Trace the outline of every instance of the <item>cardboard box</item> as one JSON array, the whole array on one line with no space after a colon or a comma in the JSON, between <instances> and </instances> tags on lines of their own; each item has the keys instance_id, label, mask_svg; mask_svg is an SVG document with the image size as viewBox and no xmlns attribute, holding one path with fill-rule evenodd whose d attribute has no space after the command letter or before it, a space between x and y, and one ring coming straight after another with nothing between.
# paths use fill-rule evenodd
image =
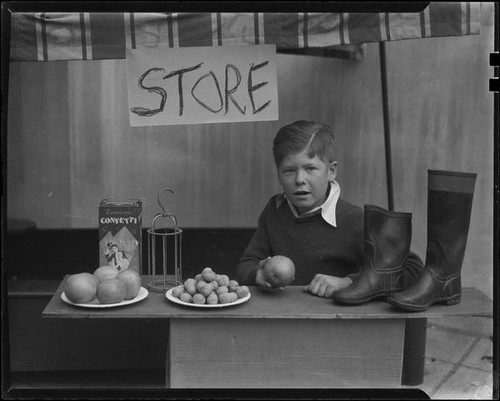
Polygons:
<instances>
[{"instance_id":1,"label":"cardboard box","mask_svg":"<svg viewBox=\"0 0 500 401\"><path fill-rule=\"evenodd\" d=\"M141 246L142 248L142 201L133 199L127 200L104 199L100 202L99 207L99 266L111 265L122 271L128 269L132 269L142 274L141 264L142 258Z\"/></svg>"}]
</instances>

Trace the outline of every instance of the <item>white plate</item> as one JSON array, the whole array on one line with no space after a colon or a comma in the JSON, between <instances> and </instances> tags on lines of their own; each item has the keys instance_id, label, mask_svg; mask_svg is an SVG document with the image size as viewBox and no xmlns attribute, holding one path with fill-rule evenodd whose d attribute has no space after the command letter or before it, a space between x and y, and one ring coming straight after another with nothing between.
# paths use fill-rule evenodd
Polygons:
<instances>
[{"instance_id":1,"label":"white plate","mask_svg":"<svg viewBox=\"0 0 500 401\"><path fill-rule=\"evenodd\" d=\"M235 302L224 304L200 304L188 303L180 300L180 299L173 296L172 293L173 288L166 292L166 297L171 301L178 304L187 306L191 307L204 308L219 308L232 306L244 303L250 299L251 295L250 293L246 296L242 298L238 298Z\"/></svg>"},{"instance_id":2,"label":"white plate","mask_svg":"<svg viewBox=\"0 0 500 401\"><path fill-rule=\"evenodd\" d=\"M95 299L89 303L74 303L68 299L64 291L61 295L62 300L67 303L71 305L88 308L108 308L122 306L139 302L147 297L149 293L147 289L142 286L138 294L135 298L129 300L125 300L118 303L103 304L99 303L97 299Z\"/></svg>"}]
</instances>

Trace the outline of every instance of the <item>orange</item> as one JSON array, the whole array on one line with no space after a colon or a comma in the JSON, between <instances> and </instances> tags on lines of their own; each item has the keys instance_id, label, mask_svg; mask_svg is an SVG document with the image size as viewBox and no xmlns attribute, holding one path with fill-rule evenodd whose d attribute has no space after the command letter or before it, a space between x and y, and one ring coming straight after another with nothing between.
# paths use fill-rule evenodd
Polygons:
<instances>
[{"instance_id":1,"label":"orange","mask_svg":"<svg viewBox=\"0 0 500 401\"><path fill-rule=\"evenodd\" d=\"M81 272L83 273L74 274L68 277L68 281L72 280L79 277L86 277L91 280L96 284L96 287L99 283L99 281L98 279L94 274L86 272Z\"/></svg>"},{"instance_id":2,"label":"orange","mask_svg":"<svg viewBox=\"0 0 500 401\"><path fill-rule=\"evenodd\" d=\"M135 298L138 295L141 288L141 278L138 272L134 270L128 269L121 272L117 275L117 279L121 281L125 284L126 289L126 293L125 298L127 300Z\"/></svg>"},{"instance_id":3,"label":"orange","mask_svg":"<svg viewBox=\"0 0 500 401\"><path fill-rule=\"evenodd\" d=\"M102 266L98 268L94 271L94 275L99 279L99 282L102 282L108 279L116 278L119 272L119 270L112 266L107 265L109 266Z\"/></svg>"},{"instance_id":4,"label":"orange","mask_svg":"<svg viewBox=\"0 0 500 401\"><path fill-rule=\"evenodd\" d=\"M270 283L273 288L284 287L290 285L294 281L295 277L295 267L293 262L290 258L281 255L277 255L270 258L265 264L263 268L264 279Z\"/></svg>"},{"instance_id":5,"label":"orange","mask_svg":"<svg viewBox=\"0 0 500 401\"><path fill-rule=\"evenodd\" d=\"M126 295L127 291L125 284L121 281L115 278L102 281L97 287L97 298L101 304L105 304L118 303L124 300Z\"/></svg>"},{"instance_id":6,"label":"orange","mask_svg":"<svg viewBox=\"0 0 500 401\"><path fill-rule=\"evenodd\" d=\"M94 280L89 273L81 273L70 276L66 282L64 291L67 298L71 301L75 303L85 303L89 302L95 298L97 289L97 286Z\"/></svg>"}]
</instances>

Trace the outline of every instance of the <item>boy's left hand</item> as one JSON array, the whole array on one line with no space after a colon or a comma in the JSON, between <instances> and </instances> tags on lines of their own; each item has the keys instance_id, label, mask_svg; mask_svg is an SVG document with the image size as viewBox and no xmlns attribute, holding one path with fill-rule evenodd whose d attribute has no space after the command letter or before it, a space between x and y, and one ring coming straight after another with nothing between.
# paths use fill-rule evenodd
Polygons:
<instances>
[{"instance_id":1,"label":"boy's left hand","mask_svg":"<svg viewBox=\"0 0 500 401\"><path fill-rule=\"evenodd\" d=\"M332 276L321 274L316 274L310 284L304 287L304 291L309 292L315 295L322 297L329 298L333 296L335 292L347 287L353 283L352 279L348 277L340 277Z\"/></svg>"},{"instance_id":2,"label":"boy's left hand","mask_svg":"<svg viewBox=\"0 0 500 401\"><path fill-rule=\"evenodd\" d=\"M266 263L272 257L267 257L267 258L260 261L259 263L255 281L257 286L258 286L262 289L268 292L276 292L281 291L285 288L282 287L274 288L270 285L272 284L265 280L263 272L264 267Z\"/></svg>"}]
</instances>

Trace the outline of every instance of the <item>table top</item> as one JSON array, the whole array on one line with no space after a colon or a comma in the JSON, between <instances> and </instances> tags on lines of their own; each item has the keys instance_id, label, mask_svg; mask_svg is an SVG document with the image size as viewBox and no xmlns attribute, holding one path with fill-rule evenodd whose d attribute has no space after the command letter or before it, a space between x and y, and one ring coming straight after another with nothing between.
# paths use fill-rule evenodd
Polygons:
<instances>
[{"instance_id":1,"label":"table top","mask_svg":"<svg viewBox=\"0 0 500 401\"><path fill-rule=\"evenodd\" d=\"M197 308L176 304L166 298L165 293L149 291L149 295L141 301L136 303L117 307L97 309L70 305L64 302L61 297L68 275L61 282L56 292L42 312L42 317L49 318L260 318L283 319L390 319L413 318L432 318L448 316L480 316L491 317L493 312L492 300L480 291L474 288L462 288L462 298L460 304L448 306L435 304L425 312L407 313L398 310L382 300L376 300L357 306L343 306L336 304L330 299L318 297L303 291L303 286L290 286L277 293L270 293L262 290L257 287L249 287L252 296L247 302L237 305L220 308ZM143 286L147 289L148 276L143 276Z\"/></svg>"}]
</instances>

